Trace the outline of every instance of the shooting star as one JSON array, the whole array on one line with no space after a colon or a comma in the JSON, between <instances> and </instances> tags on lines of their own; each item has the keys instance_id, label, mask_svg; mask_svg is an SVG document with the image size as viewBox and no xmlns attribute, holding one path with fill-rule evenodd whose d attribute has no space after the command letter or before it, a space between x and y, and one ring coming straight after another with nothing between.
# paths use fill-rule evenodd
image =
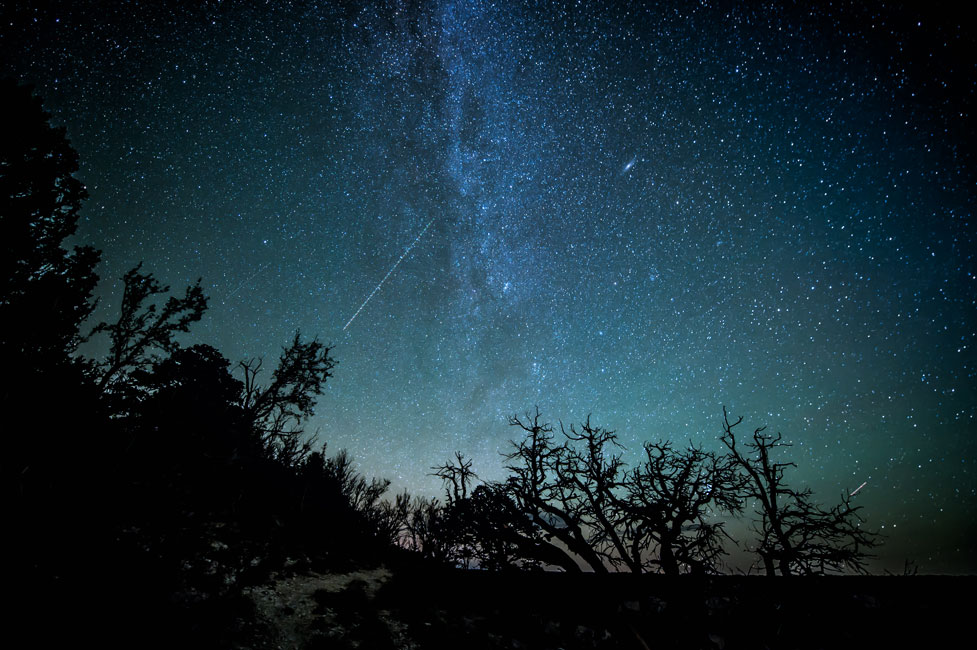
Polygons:
<instances>
[{"instance_id":1,"label":"shooting star","mask_svg":"<svg viewBox=\"0 0 977 650\"><path fill-rule=\"evenodd\" d=\"M221 304L225 304L248 284L257 276L277 260L272 260L261 265L236 286L221 299ZM300 229L287 238L282 240L280 244L285 244L305 234L305 231ZM283 221L294 214L297 211L293 209L283 218ZM265 239L261 242L266 246L269 245L271 239Z\"/></svg>"},{"instance_id":2,"label":"shooting star","mask_svg":"<svg viewBox=\"0 0 977 650\"><path fill-rule=\"evenodd\" d=\"M261 266L233 289L232 291L225 296L221 302L224 304L235 295L247 284L255 277L272 263L268 262Z\"/></svg>"},{"instance_id":3,"label":"shooting star","mask_svg":"<svg viewBox=\"0 0 977 650\"><path fill-rule=\"evenodd\" d=\"M852 492L851 492L849 496L851 497L858 493L859 491L867 485L867 481L865 481Z\"/></svg>"},{"instance_id":4,"label":"shooting star","mask_svg":"<svg viewBox=\"0 0 977 650\"><path fill-rule=\"evenodd\" d=\"M222 299L221 303L225 304L243 288L251 283L253 279L270 266L277 260L272 260L261 265L241 282ZM299 230L286 239L282 240L281 244L285 244L303 235L305 231ZM269 245L269 239L265 239L262 243L265 245ZM293 211L289 216L295 212Z\"/></svg>"},{"instance_id":5,"label":"shooting star","mask_svg":"<svg viewBox=\"0 0 977 650\"><path fill-rule=\"evenodd\" d=\"M435 218L433 216L424 227L420 233L410 245L405 250L378 284L368 296L341 330L345 331L374 296L381 288L386 281L421 238L429 227L433 222Z\"/></svg>"}]
</instances>

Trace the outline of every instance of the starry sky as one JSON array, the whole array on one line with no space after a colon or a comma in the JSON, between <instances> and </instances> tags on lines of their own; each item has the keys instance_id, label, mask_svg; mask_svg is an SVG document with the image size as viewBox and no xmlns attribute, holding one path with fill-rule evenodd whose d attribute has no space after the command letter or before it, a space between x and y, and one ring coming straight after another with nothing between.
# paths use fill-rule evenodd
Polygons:
<instances>
[{"instance_id":1,"label":"starry sky","mask_svg":"<svg viewBox=\"0 0 977 650\"><path fill-rule=\"evenodd\" d=\"M418 2L71 2L57 10L9 2L0 25L1 73L32 84L81 155L80 176L89 192L77 238L102 250L99 316L109 318L119 303L122 273L140 260L162 281L179 289L200 277L212 303L191 339L216 345L228 358L275 357L296 329L333 345L338 365L309 428L334 450L345 446L363 471L425 495L440 490L429 469L460 449L483 479L499 479L510 430L504 418L537 405L552 421L592 420L616 431L635 459L643 440L693 441L717 450L723 404L752 428L766 425L792 442L793 480L829 501L867 481L855 500L888 539L875 568L900 571L908 558L926 572L977 572L977 395L974 161L975 38L961 17L871 3L636 2L632 3L427 0Z\"/></svg>"}]
</instances>

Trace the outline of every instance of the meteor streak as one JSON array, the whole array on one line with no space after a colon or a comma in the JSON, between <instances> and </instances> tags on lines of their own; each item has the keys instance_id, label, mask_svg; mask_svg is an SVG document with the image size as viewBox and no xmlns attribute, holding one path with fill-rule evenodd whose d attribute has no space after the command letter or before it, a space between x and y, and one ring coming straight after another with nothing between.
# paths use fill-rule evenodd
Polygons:
<instances>
[{"instance_id":1,"label":"meteor streak","mask_svg":"<svg viewBox=\"0 0 977 650\"><path fill-rule=\"evenodd\" d=\"M261 265L228 293L221 301L224 304L240 291L244 286L248 284L259 274L271 265L276 260L272 260ZM282 244L288 243L305 234L303 230L300 229L286 239L282 240ZM295 214L296 210L293 209L282 219L285 220ZM268 245L270 239L264 239L263 244Z\"/></svg>"},{"instance_id":2,"label":"meteor streak","mask_svg":"<svg viewBox=\"0 0 977 650\"><path fill-rule=\"evenodd\" d=\"M271 264L271 262L267 262L261 266L233 289L231 292L226 295L222 301L222 304L226 304L226 302L236 294L257 275Z\"/></svg>"},{"instance_id":3,"label":"meteor streak","mask_svg":"<svg viewBox=\"0 0 977 650\"><path fill-rule=\"evenodd\" d=\"M389 277L395 270L400 263L409 253L421 238L434 220L433 216L412 243L408 246L382 279L360 306L341 330L345 331L374 296L378 292Z\"/></svg>"},{"instance_id":4,"label":"meteor streak","mask_svg":"<svg viewBox=\"0 0 977 650\"><path fill-rule=\"evenodd\" d=\"M867 481L865 481L857 488L852 492L851 492L849 496L851 497L858 493L859 491L867 485Z\"/></svg>"}]
</instances>

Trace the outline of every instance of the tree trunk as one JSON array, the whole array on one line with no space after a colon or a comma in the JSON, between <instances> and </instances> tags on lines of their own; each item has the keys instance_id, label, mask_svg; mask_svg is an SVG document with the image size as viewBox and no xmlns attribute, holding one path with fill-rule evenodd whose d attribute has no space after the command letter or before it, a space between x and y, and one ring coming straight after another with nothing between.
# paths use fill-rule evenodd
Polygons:
<instances>
[{"instance_id":1,"label":"tree trunk","mask_svg":"<svg viewBox=\"0 0 977 650\"><path fill-rule=\"evenodd\" d=\"M760 554L763 561L766 574L767 575L772 577L777 575L776 568L771 555L767 554Z\"/></svg>"},{"instance_id":2,"label":"tree trunk","mask_svg":"<svg viewBox=\"0 0 977 650\"><path fill-rule=\"evenodd\" d=\"M679 567L673 551L670 545L666 544L662 544L660 548L659 560L662 571L665 575L679 575Z\"/></svg>"}]
</instances>

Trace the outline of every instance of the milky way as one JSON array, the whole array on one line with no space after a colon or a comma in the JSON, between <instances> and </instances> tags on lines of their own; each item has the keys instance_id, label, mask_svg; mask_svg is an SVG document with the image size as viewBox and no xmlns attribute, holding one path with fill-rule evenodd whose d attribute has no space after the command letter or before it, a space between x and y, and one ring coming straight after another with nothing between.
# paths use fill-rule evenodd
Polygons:
<instances>
[{"instance_id":1,"label":"milky way","mask_svg":"<svg viewBox=\"0 0 977 650\"><path fill-rule=\"evenodd\" d=\"M217 345L229 359L275 355L296 329L332 344L339 364L310 426L333 449L347 447L365 472L430 495L439 488L429 469L460 449L484 479L501 478L500 456L511 434L504 417L537 405L553 420L591 417L636 452L644 440L696 441L716 449L723 404L752 426L769 426L794 443L795 479L830 501L855 490L870 524L889 536L879 567L899 568L909 558L928 571L974 571L977 506L975 352L974 101L975 39L957 16L927 15L859 2L830 9L706 1L655 5L461 2L285 4L256 8L213 2L163 9L153 3L73 3L61 12L5 8L2 36L3 72L33 84L82 156L81 177L90 192L77 238L103 249L101 314L118 304L121 274L140 260L164 282L178 288L201 277L214 301L193 338Z\"/></svg>"}]
</instances>

